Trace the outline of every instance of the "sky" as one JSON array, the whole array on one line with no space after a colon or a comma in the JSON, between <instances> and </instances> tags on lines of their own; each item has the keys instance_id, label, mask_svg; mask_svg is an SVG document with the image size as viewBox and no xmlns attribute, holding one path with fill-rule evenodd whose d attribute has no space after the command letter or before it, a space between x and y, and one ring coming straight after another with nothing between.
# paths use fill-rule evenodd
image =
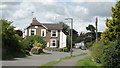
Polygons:
<instances>
[{"instance_id":1,"label":"sky","mask_svg":"<svg viewBox=\"0 0 120 68\"><path fill-rule=\"evenodd\" d=\"M103 31L107 28L105 24L106 17L107 18L111 18L111 7L115 5L116 1L117 0L9 0L5 0L1 2L0 3L0 19L6 19L13 22L12 25L16 27L16 29L20 29L22 30L28 26L29 26L32 21L32 18L35 17L36 17L39 22L42 23L57 23L61 21L65 22L66 24L70 25L71 20L65 20L65 18L73 18L73 28L80 33L81 32L87 32L86 27L90 24L94 25L95 27L95 18L98 17L98 31L102 32ZM32 13L33 12L35 13Z\"/></svg>"}]
</instances>

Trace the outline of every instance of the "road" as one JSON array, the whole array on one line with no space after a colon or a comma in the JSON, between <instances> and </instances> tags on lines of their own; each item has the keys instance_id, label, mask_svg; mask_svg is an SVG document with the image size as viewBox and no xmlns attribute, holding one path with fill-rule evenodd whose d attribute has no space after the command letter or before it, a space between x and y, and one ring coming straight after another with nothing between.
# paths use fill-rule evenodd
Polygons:
<instances>
[{"instance_id":1,"label":"road","mask_svg":"<svg viewBox=\"0 0 120 68\"><path fill-rule=\"evenodd\" d=\"M48 52L52 54L42 55L35 55L22 58L15 58L11 60L3 60L2 62L2 66L40 66L41 65L51 61L58 60L63 57L70 56L70 53L64 52ZM90 50L86 50L74 49L73 55L75 55L83 53L88 53L89 51ZM29 68L30 68L31 67L29 67Z\"/></svg>"}]
</instances>

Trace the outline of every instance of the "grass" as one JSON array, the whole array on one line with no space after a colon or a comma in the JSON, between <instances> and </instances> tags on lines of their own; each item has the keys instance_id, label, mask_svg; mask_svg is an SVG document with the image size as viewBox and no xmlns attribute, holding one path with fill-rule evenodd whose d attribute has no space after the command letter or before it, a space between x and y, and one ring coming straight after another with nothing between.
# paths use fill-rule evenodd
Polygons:
<instances>
[{"instance_id":1,"label":"grass","mask_svg":"<svg viewBox=\"0 0 120 68\"><path fill-rule=\"evenodd\" d=\"M96 63L91 59L93 59L92 56L89 56L84 59L80 60L77 62L76 63L77 68L81 67L82 66L86 66L84 67L89 66L87 67L92 66L103 66L100 64Z\"/></svg>"},{"instance_id":2,"label":"grass","mask_svg":"<svg viewBox=\"0 0 120 68\"><path fill-rule=\"evenodd\" d=\"M3 60L15 58L22 58L28 56L32 56L27 54L23 54L19 53L21 54L6 54L2 55L2 58Z\"/></svg>"},{"instance_id":3,"label":"grass","mask_svg":"<svg viewBox=\"0 0 120 68\"><path fill-rule=\"evenodd\" d=\"M74 57L80 56L87 55L87 53L82 53L82 54L70 56L65 57L60 59L60 60L69 59L73 58Z\"/></svg>"},{"instance_id":4,"label":"grass","mask_svg":"<svg viewBox=\"0 0 120 68\"><path fill-rule=\"evenodd\" d=\"M56 60L58 61L52 61L42 65L39 67L37 68L49 68L56 64L60 62L60 60Z\"/></svg>"},{"instance_id":5,"label":"grass","mask_svg":"<svg viewBox=\"0 0 120 68\"><path fill-rule=\"evenodd\" d=\"M51 53L42 52L44 53L40 53L39 55L46 55Z\"/></svg>"},{"instance_id":6,"label":"grass","mask_svg":"<svg viewBox=\"0 0 120 68\"><path fill-rule=\"evenodd\" d=\"M70 59L74 57L80 56L87 55L87 53L83 53L81 54L72 56L68 56L63 58L60 58L60 60L54 61L49 62L38 67L39 68L49 68L58 63L62 60L66 59Z\"/></svg>"}]
</instances>

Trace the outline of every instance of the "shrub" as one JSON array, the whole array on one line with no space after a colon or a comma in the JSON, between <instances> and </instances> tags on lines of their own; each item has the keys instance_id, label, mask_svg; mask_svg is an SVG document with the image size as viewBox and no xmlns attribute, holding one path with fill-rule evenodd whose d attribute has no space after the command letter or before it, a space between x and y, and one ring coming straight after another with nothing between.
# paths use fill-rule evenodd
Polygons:
<instances>
[{"instance_id":1,"label":"shrub","mask_svg":"<svg viewBox=\"0 0 120 68\"><path fill-rule=\"evenodd\" d=\"M35 42L36 40L37 43L41 43L42 44L42 48L45 48L47 43L44 39L43 37L37 35L34 35L26 37L23 41L24 48L30 51L33 46L33 45Z\"/></svg>"},{"instance_id":2,"label":"shrub","mask_svg":"<svg viewBox=\"0 0 120 68\"><path fill-rule=\"evenodd\" d=\"M69 52L68 48L60 48L60 50L59 48L60 52Z\"/></svg>"},{"instance_id":3,"label":"shrub","mask_svg":"<svg viewBox=\"0 0 120 68\"><path fill-rule=\"evenodd\" d=\"M120 54L120 40L114 42L110 42L107 44L105 44L101 41L94 43L94 45L89 49L91 49L94 60L98 63L100 63L104 66L115 67L116 68L120 66L120 58L119 60Z\"/></svg>"},{"instance_id":4,"label":"shrub","mask_svg":"<svg viewBox=\"0 0 120 68\"><path fill-rule=\"evenodd\" d=\"M42 47L43 49L43 44L39 43L36 41L35 41L33 45L33 49L32 47L31 52L33 54L38 54L43 52Z\"/></svg>"},{"instance_id":5,"label":"shrub","mask_svg":"<svg viewBox=\"0 0 120 68\"><path fill-rule=\"evenodd\" d=\"M92 44L90 41L88 44L87 42L84 46L87 48L89 48L93 45L93 41Z\"/></svg>"},{"instance_id":6,"label":"shrub","mask_svg":"<svg viewBox=\"0 0 120 68\"><path fill-rule=\"evenodd\" d=\"M119 43L120 40L115 42L109 42L106 46L105 44L105 49L103 53L103 57L101 61L104 66L108 66L116 68L119 68L120 66L120 41Z\"/></svg>"},{"instance_id":7,"label":"shrub","mask_svg":"<svg viewBox=\"0 0 120 68\"><path fill-rule=\"evenodd\" d=\"M32 54L38 54L38 48L32 48L31 51Z\"/></svg>"},{"instance_id":8,"label":"shrub","mask_svg":"<svg viewBox=\"0 0 120 68\"><path fill-rule=\"evenodd\" d=\"M103 55L104 45L102 41L98 41L100 42L95 42L91 48L90 49L92 53L94 59L96 61L94 62L101 63L101 59Z\"/></svg>"}]
</instances>

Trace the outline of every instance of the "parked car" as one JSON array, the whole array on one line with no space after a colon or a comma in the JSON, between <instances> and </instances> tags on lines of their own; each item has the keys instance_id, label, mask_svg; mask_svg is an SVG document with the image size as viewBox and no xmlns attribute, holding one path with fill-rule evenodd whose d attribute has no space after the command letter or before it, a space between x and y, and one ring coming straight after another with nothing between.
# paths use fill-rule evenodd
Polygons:
<instances>
[{"instance_id":1,"label":"parked car","mask_svg":"<svg viewBox=\"0 0 120 68\"><path fill-rule=\"evenodd\" d=\"M87 48L83 46L78 47L82 50L86 50Z\"/></svg>"}]
</instances>

